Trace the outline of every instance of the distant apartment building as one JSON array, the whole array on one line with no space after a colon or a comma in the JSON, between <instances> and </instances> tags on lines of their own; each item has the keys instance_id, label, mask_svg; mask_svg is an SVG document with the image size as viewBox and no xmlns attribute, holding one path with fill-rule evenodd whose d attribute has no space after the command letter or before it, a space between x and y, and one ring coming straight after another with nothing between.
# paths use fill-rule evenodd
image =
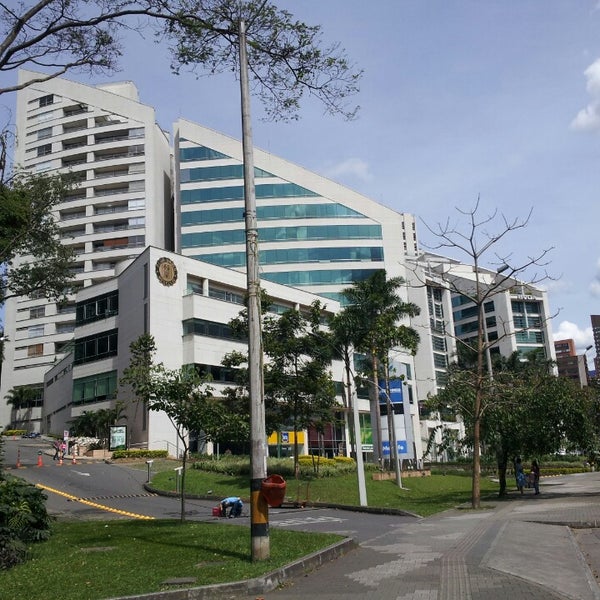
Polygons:
<instances>
[{"instance_id":1,"label":"distant apartment building","mask_svg":"<svg viewBox=\"0 0 600 600\"><path fill-rule=\"evenodd\" d=\"M173 249L173 210L171 198L169 139L155 123L154 109L139 102L137 90L132 83L118 83L93 87L58 78L39 83L33 83L17 93L15 164L34 173L72 172L80 183L55 209L63 243L73 248L77 258L73 268L75 290L112 278L119 263L139 254L148 244ZM26 386L35 390L39 397L38 405L27 416L27 427L40 428L44 373L71 351L75 319L74 295L64 303L47 302L43 297L12 298L6 301L4 331L7 338L0 393L1 399L14 387ZM4 399L0 401L0 424L18 421L18 414L12 414ZM18 76L21 83L34 80L38 74L22 70Z\"/></svg>"},{"instance_id":2,"label":"distant apartment building","mask_svg":"<svg viewBox=\"0 0 600 600\"><path fill-rule=\"evenodd\" d=\"M554 360L550 314L546 292L529 284L507 277L503 273L484 268L475 269L458 261L431 253L422 253L415 259L411 277L411 300L423 307L422 295L427 294L427 312L419 317L424 333L415 361L419 388L427 390L427 395L435 395L446 383L446 366L458 360L457 350L462 342L474 349L479 331L479 309L474 301L477 279L483 294L493 287L496 291L483 301L483 339L489 342L489 351L486 355L486 370L493 374L493 358L496 353L506 357L516 352L525 361L529 352L537 351L550 360ZM423 412L421 422L422 436L424 440L433 435L440 441L440 415ZM460 421L444 422L445 429L455 429L460 438L463 429ZM428 324L423 322L424 315L430 320Z\"/></svg>"},{"instance_id":3,"label":"distant apartment building","mask_svg":"<svg viewBox=\"0 0 600 600\"><path fill-rule=\"evenodd\" d=\"M600 373L600 315L590 315L592 329L596 354L594 361L595 372L596 374Z\"/></svg>"},{"instance_id":4,"label":"distant apartment building","mask_svg":"<svg viewBox=\"0 0 600 600\"><path fill-rule=\"evenodd\" d=\"M576 350L575 343L573 339L566 339L564 340L555 340L554 343L556 358L572 357L576 356Z\"/></svg>"}]
</instances>

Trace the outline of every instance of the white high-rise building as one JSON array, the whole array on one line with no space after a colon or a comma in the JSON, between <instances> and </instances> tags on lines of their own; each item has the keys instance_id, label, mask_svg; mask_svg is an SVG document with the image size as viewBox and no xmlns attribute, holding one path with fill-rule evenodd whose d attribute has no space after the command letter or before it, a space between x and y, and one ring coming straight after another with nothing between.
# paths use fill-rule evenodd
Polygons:
<instances>
[{"instance_id":1,"label":"white high-rise building","mask_svg":"<svg viewBox=\"0 0 600 600\"><path fill-rule=\"evenodd\" d=\"M401 277L407 280L406 257L414 257L419 253L414 215L394 211L348 188L274 155L254 147L255 183L261 279L294 287L338 301L344 301L340 291L384 268L388 277ZM207 262L239 270L245 270L245 232L242 142L182 118L174 126L176 230L176 252ZM418 394L414 378L414 356L400 348L391 358L397 374L403 376L403 383L392 394L403 458L421 457L420 437L412 434L419 431ZM400 294L407 301L409 291L406 287ZM388 427L384 417L382 427Z\"/></svg>"},{"instance_id":2,"label":"white high-rise building","mask_svg":"<svg viewBox=\"0 0 600 600\"><path fill-rule=\"evenodd\" d=\"M32 83L17 93L15 164L36 173L74 172L79 181L78 186L56 207L55 216L59 222L62 241L73 248L77 258L74 268L76 289L112 278L119 262L137 255L148 245L169 249L173 249L173 210L171 198L170 149L168 136L156 125L154 109L139 102L137 88L130 82L91 86L56 77L42 83ZM6 300L4 330L7 339L0 394L0 424L4 426L11 421L11 413L3 397L14 387L29 386L39 391L40 405L25 415L13 414L13 421L27 422L27 427L39 429L44 373L71 348L75 321L74 299L60 305L41 298L24 297ZM34 81L39 74L21 70L19 82Z\"/></svg>"}]
</instances>

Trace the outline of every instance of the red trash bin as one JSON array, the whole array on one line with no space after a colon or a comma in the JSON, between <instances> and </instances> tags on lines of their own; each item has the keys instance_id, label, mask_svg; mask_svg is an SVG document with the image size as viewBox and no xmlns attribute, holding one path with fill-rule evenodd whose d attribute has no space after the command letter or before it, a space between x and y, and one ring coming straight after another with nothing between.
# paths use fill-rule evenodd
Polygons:
<instances>
[{"instance_id":1,"label":"red trash bin","mask_svg":"<svg viewBox=\"0 0 600 600\"><path fill-rule=\"evenodd\" d=\"M267 503L271 507L280 507L285 499L286 483L284 479L279 475L271 475L262 481L261 486L261 492Z\"/></svg>"}]
</instances>

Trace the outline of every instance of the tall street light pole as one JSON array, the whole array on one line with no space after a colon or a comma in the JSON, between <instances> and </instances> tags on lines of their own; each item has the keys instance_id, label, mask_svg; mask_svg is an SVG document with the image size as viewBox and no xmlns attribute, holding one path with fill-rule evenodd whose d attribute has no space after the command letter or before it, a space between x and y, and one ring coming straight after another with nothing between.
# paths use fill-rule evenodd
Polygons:
<instances>
[{"instance_id":1,"label":"tall street light pole","mask_svg":"<svg viewBox=\"0 0 600 600\"><path fill-rule=\"evenodd\" d=\"M267 474L267 458L268 454L265 421L260 295L258 236L254 174L253 147L250 110L250 102L245 21L240 17L239 29L240 79L244 176L247 287L248 299L248 358L250 398L251 444L251 553L253 561L269 559L270 553L268 505L261 492L261 485Z\"/></svg>"}]
</instances>

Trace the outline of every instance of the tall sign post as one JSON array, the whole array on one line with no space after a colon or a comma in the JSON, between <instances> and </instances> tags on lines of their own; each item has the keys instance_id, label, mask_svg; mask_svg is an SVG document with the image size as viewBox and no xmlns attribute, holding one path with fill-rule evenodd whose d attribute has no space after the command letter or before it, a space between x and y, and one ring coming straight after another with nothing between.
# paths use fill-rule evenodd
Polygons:
<instances>
[{"instance_id":1,"label":"tall sign post","mask_svg":"<svg viewBox=\"0 0 600 600\"><path fill-rule=\"evenodd\" d=\"M250 398L251 444L251 551L253 560L267 560L270 556L268 505L261 492L261 484L267 476L267 459L268 453L265 420L260 294L258 236L254 174L253 149L251 122L245 22L240 17L239 30L240 78L244 175L247 284L248 302L248 359Z\"/></svg>"}]
</instances>

